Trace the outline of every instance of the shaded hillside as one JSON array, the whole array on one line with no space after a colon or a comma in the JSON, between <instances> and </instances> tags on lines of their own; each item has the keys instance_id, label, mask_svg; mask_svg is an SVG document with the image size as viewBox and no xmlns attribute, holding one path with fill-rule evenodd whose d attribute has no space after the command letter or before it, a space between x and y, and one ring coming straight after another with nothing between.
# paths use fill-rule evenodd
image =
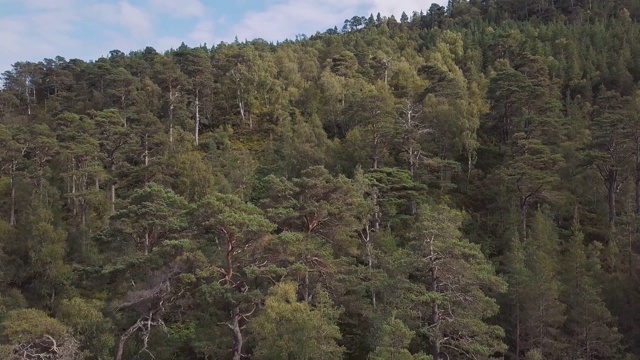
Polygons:
<instances>
[{"instance_id":1,"label":"shaded hillside","mask_svg":"<svg viewBox=\"0 0 640 360\"><path fill-rule=\"evenodd\" d=\"M96 61L46 59L39 63L19 62L3 75L0 107L0 358L46 359L444 359L443 352L453 359L632 359L640 356L640 88L640 4L634 0L535 0L451 1L447 9L434 4L429 11L399 17L355 16L338 28L274 45L261 40L196 48L183 47L161 54L152 48L125 54L117 50Z\"/></svg>"}]
</instances>

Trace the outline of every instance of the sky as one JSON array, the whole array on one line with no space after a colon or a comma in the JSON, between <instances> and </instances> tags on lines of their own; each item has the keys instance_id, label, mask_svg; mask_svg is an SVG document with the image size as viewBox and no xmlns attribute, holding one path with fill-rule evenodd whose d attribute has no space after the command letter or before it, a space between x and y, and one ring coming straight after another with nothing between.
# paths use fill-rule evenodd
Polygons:
<instances>
[{"instance_id":1,"label":"sky","mask_svg":"<svg viewBox=\"0 0 640 360\"><path fill-rule=\"evenodd\" d=\"M260 38L270 41L293 39L299 34L313 35L317 31L323 31L334 26L341 28L344 19L357 15L381 14L385 16L395 15L397 19L404 10L409 15L414 11L427 11L433 1L445 6L446 0L229 0L0 0L0 73L10 69L12 64L19 61L38 61L59 56L69 59L95 60L115 49L126 52L143 49L150 45L160 52L177 47L183 42L189 46L212 45L233 41L237 35L240 41Z\"/></svg>"}]
</instances>

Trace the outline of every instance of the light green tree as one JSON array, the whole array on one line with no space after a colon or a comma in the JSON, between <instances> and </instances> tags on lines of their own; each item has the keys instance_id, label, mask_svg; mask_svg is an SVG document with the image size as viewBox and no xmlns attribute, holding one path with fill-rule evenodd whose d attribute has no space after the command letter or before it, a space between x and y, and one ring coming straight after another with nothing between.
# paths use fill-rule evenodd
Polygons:
<instances>
[{"instance_id":1,"label":"light green tree","mask_svg":"<svg viewBox=\"0 0 640 360\"><path fill-rule=\"evenodd\" d=\"M320 289L313 304L297 301L296 284L289 282L278 284L271 289L265 301L265 309L251 322L251 330L256 343L254 356L258 359L303 359L307 360L320 359L342 359L344 349L336 343L341 337L340 330L335 323L340 310L334 308L326 293Z\"/></svg>"},{"instance_id":2,"label":"light green tree","mask_svg":"<svg viewBox=\"0 0 640 360\"><path fill-rule=\"evenodd\" d=\"M49 317L44 311L29 308L10 311L3 319L0 334L3 343L9 345L0 345L0 355L3 359L12 360L45 358L60 360L79 360L83 358L78 348L78 341L71 336L67 327L56 319Z\"/></svg>"},{"instance_id":3,"label":"light green tree","mask_svg":"<svg viewBox=\"0 0 640 360\"><path fill-rule=\"evenodd\" d=\"M80 348L85 356L89 358L102 359L111 357L111 350L115 344L115 339L112 326L111 321L103 316L104 303L97 300L88 300L77 297L75 298L62 300L59 305L56 312L56 318L65 325L69 327L69 333L73 335L79 342Z\"/></svg>"},{"instance_id":4,"label":"light green tree","mask_svg":"<svg viewBox=\"0 0 640 360\"><path fill-rule=\"evenodd\" d=\"M125 207L112 216L111 230L126 235L123 240L129 238L133 243L121 245L134 245L134 249L147 255L156 247L186 226L186 220L183 213L187 206L186 201L170 189L154 183L150 183L143 188L136 190L128 200Z\"/></svg>"},{"instance_id":5,"label":"light green tree","mask_svg":"<svg viewBox=\"0 0 640 360\"><path fill-rule=\"evenodd\" d=\"M375 351L369 355L369 360L429 360L433 358L422 353L412 355L407 349L412 339L415 336L415 332L410 330L400 319L391 318L388 323L383 325Z\"/></svg>"},{"instance_id":6,"label":"light green tree","mask_svg":"<svg viewBox=\"0 0 640 360\"><path fill-rule=\"evenodd\" d=\"M504 329L486 322L488 318L498 313L499 307L490 295L506 291L506 283L496 275L493 266L485 257L478 246L464 239L460 231L463 217L462 213L442 205L438 206L424 205L418 212L412 242L408 245L414 254L416 275L424 289L421 298L425 319L422 329L426 335L431 346L431 352L435 360L440 360L442 351L463 356L487 358L497 352L506 351L506 345L502 342Z\"/></svg>"},{"instance_id":7,"label":"light green tree","mask_svg":"<svg viewBox=\"0 0 640 360\"><path fill-rule=\"evenodd\" d=\"M607 308L602 296L602 288L597 281L603 277L599 274L602 270L597 254L587 249L584 243L584 238L578 223L574 221L571 238L566 245L562 263L561 272L564 287L561 293L560 300L566 305L567 315L564 325L569 341L569 356L573 358L588 359L608 358L613 359L621 356L621 343L622 337L616 328L614 319Z\"/></svg>"},{"instance_id":8,"label":"light green tree","mask_svg":"<svg viewBox=\"0 0 640 360\"><path fill-rule=\"evenodd\" d=\"M259 208L243 201L238 196L215 193L203 199L192 207L189 212L189 219L203 239L217 244L218 250L211 254L210 265L213 273L206 277L209 281L202 288L207 297L216 307L225 313L222 323L229 327L233 339L231 351L233 360L239 360L243 357L245 338L244 329L250 315L255 311L260 293L250 281L252 277L251 269L258 269L269 264L259 264L258 260L265 242L269 239L269 234L276 227L266 219Z\"/></svg>"},{"instance_id":9,"label":"light green tree","mask_svg":"<svg viewBox=\"0 0 640 360\"><path fill-rule=\"evenodd\" d=\"M567 307L559 300L563 285L559 276L559 240L555 224L544 211L538 210L534 215L530 229L530 236L524 244L516 240L512 248L507 268L509 283L511 287L510 294L512 309L513 328L516 356L519 358L533 350L539 350L545 358L555 358L559 354L564 354L566 342L562 329L566 317L565 312Z\"/></svg>"}]
</instances>

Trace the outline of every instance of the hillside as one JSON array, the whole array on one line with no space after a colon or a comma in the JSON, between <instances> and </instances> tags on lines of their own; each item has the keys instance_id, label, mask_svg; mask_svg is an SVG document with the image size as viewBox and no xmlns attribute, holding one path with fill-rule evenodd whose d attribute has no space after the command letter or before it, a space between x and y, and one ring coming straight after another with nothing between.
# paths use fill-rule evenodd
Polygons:
<instances>
[{"instance_id":1,"label":"hillside","mask_svg":"<svg viewBox=\"0 0 640 360\"><path fill-rule=\"evenodd\" d=\"M0 358L5 359L492 359L634 359L640 357L640 4L635 0L532 0L451 0L447 9L434 4L429 11L395 18L375 14L345 20L344 26L276 44L261 40L194 48L183 46L162 54L150 47L127 54L117 50L93 62L59 57L35 63L18 61L4 75L0 97Z\"/></svg>"}]
</instances>

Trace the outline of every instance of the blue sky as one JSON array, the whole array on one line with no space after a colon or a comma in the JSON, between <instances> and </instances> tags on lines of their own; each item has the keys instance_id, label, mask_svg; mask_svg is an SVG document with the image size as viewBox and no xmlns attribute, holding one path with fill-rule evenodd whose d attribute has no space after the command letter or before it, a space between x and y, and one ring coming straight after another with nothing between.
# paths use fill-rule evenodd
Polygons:
<instances>
[{"instance_id":1,"label":"blue sky","mask_svg":"<svg viewBox=\"0 0 640 360\"><path fill-rule=\"evenodd\" d=\"M413 11L427 10L433 1L444 5L446 0L421 1L417 0L0 0L0 72L7 70L17 61L37 61L59 55L68 59L75 58L94 60L114 49L126 52L152 46L160 51L179 46L182 41L193 47L205 43L211 46L222 41L231 42L236 36L241 40L259 38L272 41L294 38L298 34L310 35L336 25L340 27L344 19L355 15L382 14L399 16L404 10L409 14Z\"/></svg>"}]
</instances>

